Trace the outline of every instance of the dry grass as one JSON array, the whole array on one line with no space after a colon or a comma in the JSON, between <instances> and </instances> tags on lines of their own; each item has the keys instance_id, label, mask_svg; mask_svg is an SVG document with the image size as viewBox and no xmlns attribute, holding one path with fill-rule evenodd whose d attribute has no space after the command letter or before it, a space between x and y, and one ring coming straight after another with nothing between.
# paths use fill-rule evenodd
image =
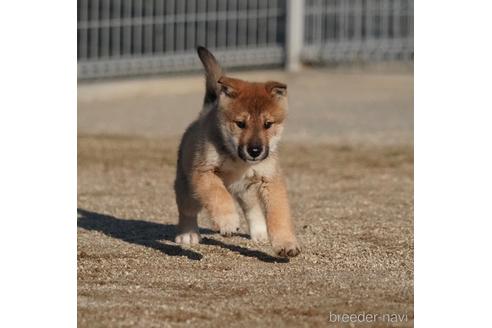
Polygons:
<instances>
[{"instance_id":1,"label":"dry grass","mask_svg":"<svg viewBox=\"0 0 492 328\"><path fill-rule=\"evenodd\" d=\"M303 253L289 262L271 256L269 245L252 243L245 234L226 239L209 230L209 222L202 218L199 225L203 227L204 243L195 247L181 247L173 243L177 213L172 187L175 165L177 140L102 136L79 136L78 143L78 321L80 327L109 326L133 326L150 327L195 325L202 326L329 326L328 313L407 313L410 319L400 326L413 326L413 145L397 146L342 145L334 144L284 144L281 156ZM389 326L381 322L373 326Z\"/></svg>"}]
</instances>

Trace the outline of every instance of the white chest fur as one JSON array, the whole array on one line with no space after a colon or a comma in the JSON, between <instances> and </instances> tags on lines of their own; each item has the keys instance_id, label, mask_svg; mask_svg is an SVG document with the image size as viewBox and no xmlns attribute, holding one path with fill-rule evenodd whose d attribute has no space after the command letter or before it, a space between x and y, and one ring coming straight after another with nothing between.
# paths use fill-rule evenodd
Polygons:
<instances>
[{"instance_id":1,"label":"white chest fur","mask_svg":"<svg viewBox=\"0 0 492 328\"><path fill-rule=\"evenodd\" d=\"M234 161L229 159L225 160L219 168L218 173L227 189L233 194L240 194L244 192L252 185L260 182L264 178L268 179L274 175L276 170L275 163L273 159L268 158L257 164L249 164L243 161L239 160Z\"/></svg>"}]
</instances>

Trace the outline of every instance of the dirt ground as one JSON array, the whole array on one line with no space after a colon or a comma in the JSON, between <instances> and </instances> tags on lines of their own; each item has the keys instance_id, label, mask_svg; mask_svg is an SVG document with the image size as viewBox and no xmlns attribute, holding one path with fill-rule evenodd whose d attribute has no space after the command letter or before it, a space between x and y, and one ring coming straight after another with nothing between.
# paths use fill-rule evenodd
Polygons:
<instances>
[{"instance_id":1,"label":"dirt ground","mask_svg":"<svg viewBox=\"0 0 492 328\"><path fill-rule=\"evenodd\" d=\"M156 80L84 85L79 87L78 190L78 326L84 327L132 326L147 327L183 326L258 326L413 327L413 93L411 73L330 74L326 72L307 72L297 77L278 72L260 72L256 76L271 75L288 82L291 94L304 95L301 99L291 100L290 123L281 150L281 162L286 175L293 214L303 251L300 256L289 260L273 257L269 244L260 244L249 241L244 221L241 234L227 239L210 230L210 222L203 216L199 222L204 239L201 245L185 247L173 243L177 213L172 189L179 133L195 114L201 99L201 78L197 76ZM330 314L349 314L408 315L406 320L395 322L388 319L349 325L330 321ZM182 108L162 108L179 103Z\"/></svg>"}]
</instances>

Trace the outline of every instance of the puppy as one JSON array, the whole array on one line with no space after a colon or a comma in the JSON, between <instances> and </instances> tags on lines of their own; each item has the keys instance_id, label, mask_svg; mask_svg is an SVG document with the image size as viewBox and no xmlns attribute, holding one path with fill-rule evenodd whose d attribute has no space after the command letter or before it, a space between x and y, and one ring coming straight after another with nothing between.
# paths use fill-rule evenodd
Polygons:
<instances>
[{"instance_id":1,"label":"puppy","mask_svg":"<svg viewBox=\"0 0 492 328\"><path fill-rule=\"evenodd\" d=\"M201 239L198 229L197 216L200 210L204 208L222 235L230 236L239 230L239 219L234 200L236 199L243 211L248 222L251 239L257 241L265 241L269 239L276 255L292 257L300 254L300 249L294 233L286 189L278 162L277 146L283 130L287 107L287 85L278 82L254 83L228 77L224 75L215 57L205 47L198 47L197 51L206 73L206 90L203 107L198 118L187 129L182 138L179 149L175 184L176 200L179 213L179 233L174 241L181 244L197 244Z\"/></svg>"}]
</instances>

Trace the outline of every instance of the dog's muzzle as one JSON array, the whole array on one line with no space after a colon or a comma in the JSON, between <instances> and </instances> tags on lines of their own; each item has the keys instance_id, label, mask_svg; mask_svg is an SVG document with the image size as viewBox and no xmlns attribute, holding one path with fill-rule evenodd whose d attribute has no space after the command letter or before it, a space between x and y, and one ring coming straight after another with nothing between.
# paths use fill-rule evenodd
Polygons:
<instances>
[{"instance_id":1,"label":"dog's muzzle","mask_svg":"<svg viewBox=\"0 0 492 328\"><path fill-rule=\"evenodd\" d=\"M268 146L264 146L260 144L248 144L250 145L240 146L238 148L238 154L240 158L247 162L257 162L263 160L268 156L269 152L269 148Z\"/></svg>"}]
</instances>

